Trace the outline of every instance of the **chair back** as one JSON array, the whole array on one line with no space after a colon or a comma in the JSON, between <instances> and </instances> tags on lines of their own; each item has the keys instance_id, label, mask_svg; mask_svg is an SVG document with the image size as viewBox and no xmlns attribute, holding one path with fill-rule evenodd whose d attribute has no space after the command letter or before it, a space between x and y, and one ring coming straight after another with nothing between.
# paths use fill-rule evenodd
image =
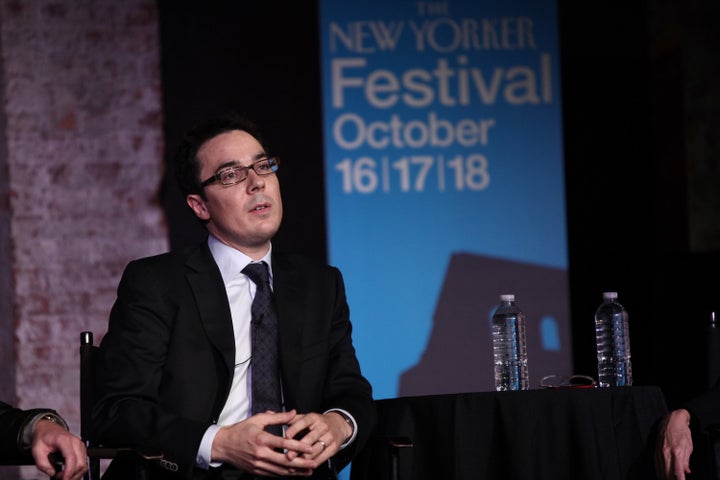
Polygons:
<instances>
[{"instance_id":1,"label":"chair back","mask_svg":"<svg viewBox=\"0 0 720 480\"><path fill-rule=\"evenodd\" d=\"M82 331L80 337L80 414L81 420L80 427L81 437L88 451L88 471L85 476L85 480L100 480L100 457L94 454L93 449L97 446L92 438L92 422L91 415L95 402L95 360L98 347L94 346L93 332L89 331Z\"/></svg>"},{"instance_id":2,"label":"chair back","mask_svg":"<svg viewBox=\"0 0 720 480\"><path fill-rule=\"evenodd\" d=\"M94 393L94 368L95 356L97 348L93 343L93 333L89 331L82 331L80 338L80 389L81 437L87 446L90 446L91 442L90 438L91 434L91 412L95 402Z\"/></svg>"},{"instance_id":3,"label":"chair back","mask_svg":"<svg viewBox=\"0 0 720 480\"><path fill-rule=\"evenodd\" d=\"M100 445L93 436L92 417L92 411L97 400L96 377L96 364L99 348L94 345L93 332L89 331L82 331L80 337L80 413L81 423L80 427L81 437L86 446L88 455L88 472L84 475L84 480L100 480L101 472L100 459L112 459L122 456L129 456L133 459L135 466L135 480L144 480L148 477L147 466L149 461L162 459L162 454L155 453L141 452L129 447L111 447Z\"/></svg>"},{"instance_id":4,"label":"chair back","mask_svg":"<svg viewBox=\"0 0 720 480\"><path fill-rule=\"evenodd\" d=\"M720 382L720 318L715 317L717 312L713 310L707 313L706 342L707 374L707 388L713 388L715 384Z\"/></svg>"}]
</instances>

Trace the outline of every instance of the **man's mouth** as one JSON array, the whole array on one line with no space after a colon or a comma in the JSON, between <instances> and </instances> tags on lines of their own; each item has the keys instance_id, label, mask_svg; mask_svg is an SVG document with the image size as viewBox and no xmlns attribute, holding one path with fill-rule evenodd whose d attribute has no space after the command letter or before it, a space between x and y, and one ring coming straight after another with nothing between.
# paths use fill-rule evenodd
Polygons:
<instances>
[{"instance_id":1,"label":"man's mouth","mask_svg":"<svg viewBox=\"0 0 720 480\"><path fill-rule=\"evenodd\" d=\"M250 211L260 211L270 207L269 206L268 204L260 204L262 205L257 205Z\"/></svg>"}]
</instances>

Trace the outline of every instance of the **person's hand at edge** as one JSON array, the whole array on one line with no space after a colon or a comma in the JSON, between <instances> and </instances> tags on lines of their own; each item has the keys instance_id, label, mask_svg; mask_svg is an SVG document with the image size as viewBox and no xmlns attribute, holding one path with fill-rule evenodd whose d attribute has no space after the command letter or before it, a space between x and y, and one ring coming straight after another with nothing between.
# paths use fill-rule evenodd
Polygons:
<instances>
[{"instance_id":1,"label":"person's hand at edge","mask_svg":"<svg viewBox=\"0 0 720 480\"><path fill-rule=\"evenodd\" d=\"M38 469L50 477L65 480L81 480L88 469L87 454L85 446L81 439L71 433L58 423L47 419L40 419L34 426L31 448L31 452ZM64 469L58 473L50 461L49 455L54 452L58 452L63 456Z\"/></svg>"},{"instance_id":2,"label":"person's hand at edge","mask_svg":"<svg viewBox=\"0 0 720 480\"><path fill-rule=\"evenodd\" d=\"M690 413L685 409L678 409L669 413L661 420L658 436L658 445L656 451L656 473L661 480L685 480L687 474L691 474L690 465L690 459L693 449L692 435L690 427Z\"/></svg>"}]
</instances>

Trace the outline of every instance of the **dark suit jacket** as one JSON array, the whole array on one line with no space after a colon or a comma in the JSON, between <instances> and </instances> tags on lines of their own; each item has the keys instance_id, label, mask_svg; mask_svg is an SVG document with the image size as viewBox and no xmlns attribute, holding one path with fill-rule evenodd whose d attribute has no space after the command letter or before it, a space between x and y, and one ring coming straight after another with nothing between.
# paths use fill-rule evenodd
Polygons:
<instances>
[{"instance_id":1,"label":"dark suit jacket","mask_svg":"<svg viewBox=\"0 0 720 480\"><path fill-rule=\"evenodd\" d=\"M706 431L710 428L714 427L716 428L720 427L720 383L702 395L689 401L683 406L691 412L693 422L693 426L697 426L700 431Z\"/></svg>"},{"instance_id":2,"label":"dark suit jacket","mask_svg":"<svg viewBox=\"0 0 720 480\"><path fill-rule=\"evenodd\" d=\"M25 428L34 417L40 414L47 413L57 413L49 409L39 409L23 410L19 409L0 401L0 462L7 464L14 464L21 465L34 464L34 461L29 451L23 451L22 446L22 436Z\"/></svg>"},{"instance_id":3,"label":"dark suit jacket","mask_svg":"<svg viewBox=\"0 0 720 480\"><path fill-rule=\"evenodd\" d=\"M229 304L220 273L207 245L203 243L187 253L168 253L131 262L126 268L119 285L117 299L111 311L108 330L101 343L97 368L101 396L93 414L96 437L107 445L129 445L164 453L161 468L178 476L204 478L204 471L194 467L200 441L208 426L216 421L228 395L234 368L234 340ZM274 296L279 318L281 368L286 408L306 412L322 412L331 408L340 408L352 413L358 424L358 435L354 443L337 453L333 461L338 469L344 467L354 454L367 440L374 426L375 414L370 383L362 376L351 339L351 326L343 279L338 269L303 257L272 253Z\"/></svg>"},{"instance_id":4,"label":"dark suit jacket","mask_svg":"<svg viewBox=\"0 0 720 480\"><path fill-rule=\"evenodd\" d=\"M683 406L691 413L691 429L693 437L693 451L690 461L690 467L693 473L689 478L717 478L717 472L720 472L720 458L715 451L715 443L720 442L720 382L703 394L687 402Z\"/></svg>"}]
</instances>

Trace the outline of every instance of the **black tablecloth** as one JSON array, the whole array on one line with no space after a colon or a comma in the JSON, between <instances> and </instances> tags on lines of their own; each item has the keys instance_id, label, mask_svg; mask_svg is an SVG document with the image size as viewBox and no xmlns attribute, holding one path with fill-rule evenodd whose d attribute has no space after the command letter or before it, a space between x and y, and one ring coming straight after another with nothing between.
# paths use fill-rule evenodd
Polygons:
<instances>
[{"instance_id":1,"label":"black tablecloth","mask_svg":"<svg viewBox=\"0 0 720 480\"><path fill-rule=\"evenodd\" d=\"M487 392L424 396L377 400L378 423L375 437L352 463L351 480L379 480L391 478L393 456L387 445L387 437L406 437L412 441L412 448L399 448L398 480L533 479L574 479L581 480L654 479L652 460L655 427L667 409L661 389L652 386L582 389L568 388L506 392Z\"/></svg>"}]
</instances>

